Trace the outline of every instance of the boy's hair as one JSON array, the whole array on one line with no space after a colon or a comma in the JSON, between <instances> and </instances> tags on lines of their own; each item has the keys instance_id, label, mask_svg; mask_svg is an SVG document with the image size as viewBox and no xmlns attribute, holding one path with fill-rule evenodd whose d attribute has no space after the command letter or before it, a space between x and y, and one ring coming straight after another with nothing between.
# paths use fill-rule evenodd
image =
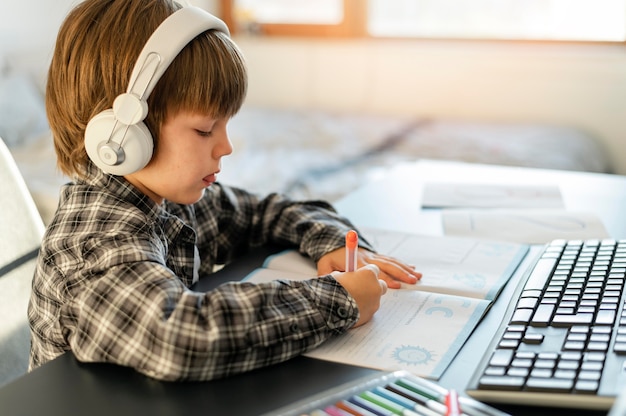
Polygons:
<instances>
[{"instance_id":1,"label":"boy's hair","mask_svg":"<svg viewBox=\"0 0 626 416\"><path fill-rule=\"evenodd\" d=\"M48 75L46 90L46 110L53 136L59 170L70 176L84 177L89 162L84 143L84 135L87 124L93 116L112 106L114 99L120 94L126 92L133 67L144 45L160 23L182 6L172 0L85 0L70 13L60 28ZM247 72L242 54L228 36L218 31L210 30L198 36L180 52L158 82L147 101L149 110L145 122L157 146L161 126L165 120L181 111L209 114L217 118L234 116L243 104L247 87Z\"/></svg>"}]
</instances>

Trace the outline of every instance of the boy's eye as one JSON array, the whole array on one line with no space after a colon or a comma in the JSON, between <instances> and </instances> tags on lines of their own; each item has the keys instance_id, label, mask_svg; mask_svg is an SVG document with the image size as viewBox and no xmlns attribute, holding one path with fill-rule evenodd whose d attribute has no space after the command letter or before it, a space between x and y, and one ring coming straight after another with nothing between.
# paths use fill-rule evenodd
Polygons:
<instances>
[{"instance_id":1,"label":"boy's eye","mask_svg":"<svg viewBox=\"0 0 626 416\"><path fill-rule=\"evenodd\" d=\"M210 131L205 131L196 129L197 134L203 137L207 137L211 136L212 132Z\"/></svg>"}]
</instances>

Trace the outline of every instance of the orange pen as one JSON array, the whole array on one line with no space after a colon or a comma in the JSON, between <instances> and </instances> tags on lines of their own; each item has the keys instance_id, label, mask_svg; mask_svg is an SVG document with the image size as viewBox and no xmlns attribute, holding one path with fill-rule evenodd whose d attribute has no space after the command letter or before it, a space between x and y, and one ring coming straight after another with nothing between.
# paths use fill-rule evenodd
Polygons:
<instances>
[{"instance_id":1,"label":"orange pen","mask_svg":"<svg viewBox=\"0 0 626 416\"><path fill-rule=\"evenodd\" d=\"M352 230L347 232L345 239L346 253L346 266L345 271L350 272L356 270L357 266L358 235L356 231Z\"/></svg>"},{"instance_id":2,"label":"orange pen","mask_svg":"<svg viewBox=\"0 0 626 416\"><path fill-rule=\"evenodd\" d=\"M461 410L458 397L458 393L454 390L449 390L445 400L446 408L446 416L461 416Z\"/></svg>"}]
</instances>

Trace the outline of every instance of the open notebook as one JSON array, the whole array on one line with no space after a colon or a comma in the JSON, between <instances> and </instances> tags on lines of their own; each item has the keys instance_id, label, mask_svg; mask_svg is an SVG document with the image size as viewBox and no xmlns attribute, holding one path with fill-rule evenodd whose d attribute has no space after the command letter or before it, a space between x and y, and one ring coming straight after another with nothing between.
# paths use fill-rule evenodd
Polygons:
<instances>
[{"instance_id":1,"label":"open notebook","mask_svg":"<svg viewBox=\"0 0 626 416\"><path fill-rule=\"evenodd\" d=\"M436 379L440 377L524 257L529 247L522 244L452 237L435 237L364 228L362 236L381 252L401 259L410 264L415 264L424 277L415 285L403 285L403 289L391 290L382 298L380 309L369 323L332 339L306 354L310 357L384 370L406 370L421 376ZM317 271L312 261L292 250L269 257L263 267L251 273L245 280L259 282L281 279L293 280L317 277Z\"/></svg>"}]
</instances>

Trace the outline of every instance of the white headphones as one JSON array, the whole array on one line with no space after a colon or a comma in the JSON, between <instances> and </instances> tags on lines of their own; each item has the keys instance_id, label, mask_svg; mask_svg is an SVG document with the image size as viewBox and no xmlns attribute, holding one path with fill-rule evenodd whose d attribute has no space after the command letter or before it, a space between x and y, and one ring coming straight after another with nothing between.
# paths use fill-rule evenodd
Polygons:
<instances>
[{"instance_id":1,"label":"white headphones","mask_svg":"<svg viewBox=\"0 0 626 416\"><path fill-rule=\"evenodd\" d=\"M89 121L85 133L85 145L87 153L92 162L106 173L122 176L135 172L143 168L151 160L154 145L153 138L143 121L148 113L147 99L158 81L174 59L186 45L198 35L210 29L218 30L230 36L229 30L222 20L197 7L184 7L171 15L158 26L143 48L133 68L127 92L120 95L114 100L113 107L98 114Z\"/></svg>"}]
</instances>

